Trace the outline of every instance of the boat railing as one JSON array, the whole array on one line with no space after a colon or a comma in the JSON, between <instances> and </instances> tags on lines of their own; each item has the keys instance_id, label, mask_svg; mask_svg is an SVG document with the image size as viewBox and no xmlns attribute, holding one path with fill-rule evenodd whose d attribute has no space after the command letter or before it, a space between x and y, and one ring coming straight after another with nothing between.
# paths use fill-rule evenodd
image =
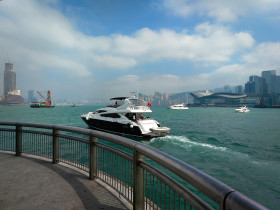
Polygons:
<instances>
[{"instance_id":1,"label":"boat railing","mask_svg":"<svg viewBox=\"0 0 280 210\"><path fill-rule=\"evenodd\" d=\"M266 209L265 207L223 183L180 160L147 145L122 137L98 131L75 127L56 125L21 122L12 122L0 121L0 150L14 152L17 157L26 154L45 157L49 159L55 164L62 162L75 167L88 173L90 179L99 179L110 186L129 202L132 204L134 209L247 209Z\"/></svg>"},{"instance_id":2,"label":"boat railing","mask_svg":"<svg viewBox=\"0 0 280 210\"><path fill-rule=\"evenodd\" d=\"M145 111L147 111L151 109L147 106L141 106L131 105L127 108L130 110Z\"/></svg>"}]
</instances>

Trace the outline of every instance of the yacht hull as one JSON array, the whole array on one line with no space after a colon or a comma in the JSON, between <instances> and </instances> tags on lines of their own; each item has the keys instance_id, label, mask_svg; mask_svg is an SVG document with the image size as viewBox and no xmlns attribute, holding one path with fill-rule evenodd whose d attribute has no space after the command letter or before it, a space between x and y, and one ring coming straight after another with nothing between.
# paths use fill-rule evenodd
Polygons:
<instances>
[{"instance_id":1,"label":"yacht hull","mask_svg":"<svg viewBox=\"0 0 280 210\"><path fill-rule=\"evenodd\" d=\"M118 122L114 122L89 118L91 119L86 119L86 117L82 117L83 121L92 129L106 132L118 135L135 137L146 138L148 139L151 138L164 136L163 134L151 133L153 132L149 133L143 134L140 129L139 126L135 126L131 127L131 124L123 124Z\"/></svg>"}]
</instances>

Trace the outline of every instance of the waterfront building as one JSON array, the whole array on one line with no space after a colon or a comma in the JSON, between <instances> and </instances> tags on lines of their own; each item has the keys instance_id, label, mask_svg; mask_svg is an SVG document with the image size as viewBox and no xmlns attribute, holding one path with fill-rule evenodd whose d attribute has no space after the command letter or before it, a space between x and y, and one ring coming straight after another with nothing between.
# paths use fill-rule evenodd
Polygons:
<instances>
[{"instance_id":1,"label":"waterfront building","mask_svg":"<svg viewBox=\"0 0 280 210\"><path fill-rule=\"evenodd\" d=\"M163 106L168 107L175 104L183 103L187 104L186 103L192 102L192 98L189 93L190 92L186 92L170 94L165 93L155 92L154 96L148 96L141 93L139 93L139 98L143 99L144 101L149 102L153 105L151 106Z\"/></svg>"},{"instance_id":2,"label":"waterfront building","mask_svg":"<svg viewBox=\"0 0 280 210\"><path fill-rule=\"evenodd\" d=\"M225 85L224 88L224 92L230 93L231 91L232 93L231 89L232 88L228 85Z\"/></svg>"},{"instance_id":3,"label":"waterfront building","mask_svg":"<svg viewBox=\"0 0 280 210\"><path fill-rule=\"evenodd\" d=\"M28 93L28 102L31 103L29 102L33 102L37 101L37 99L35 95L36 95L35 92L36 94L35 90L29 90Z\"/></svg>"},{"instance_id":4,"label":"waterfront building","mask_svg":"<svg viewBox=\"0 0 280 210\"><path fill-rule=\"evenodd\" d=\"M249 77L249 81L245 84L245 93L249 95L250 96L257 96L262 95L267 93L267 85L265 79L262 77L257 76L253 75Z\"/></svg>"},{"instance_id":5,"label":"waterfront building","mask_svg":"<svg viewBox=\"0 0 280 210\"><path fill-rule=\"evenodd\" d=\"M241 94L243 91L242 90L242 86L240 85L236 86L235 87L235 93Z\"/></svg>"},{"instance_id":6,"label":"waterfront building","mask_svg":"<svg viewBox=\"0 0 280 210\"><path fill-rule=\"evenodd\" d=\"M3 104L6 105L22 105L24 104L24 100L23 97L20 96L20 90L17 90L16 87L16 73L13 68L13 63L9 62L7 63L5 63L4 78L4 95L5 99Z\"/></svg>"},{"instance_id":7,"label":"waterfront building","mask_svg":"<svg viewBox=\"0 0 280 210\"><path fill-rule=\"evenodd\" d=\"M196 105L209 106L238 106L240 105L245 102L242 99L246 97L248 95L244 94L240 94L232 93L226 92L228 93L223 92L219 93L211 93L208 91L204 91L206 92L193 92L189 93L194 97L194 102ZM242 103L241 104L241 99L242 101Z\"/></svg>"},{"instance_id":8,"label":"waterfront building","mask_svg":"<svg viewBox=\"0 0 280 210\"><path fill-rule=\"evenodd\" d=\"M261 77L257 76L251 76L250 75L249 80L245 85L245 92L248 94L255 95L255 96L259 95L276 94L280 94L280 76L277 76L276 74L276 70L269 70L267 71L263 71Z\"/></svg>"},{"instance_id":9,"label":"waterfront building","mask_svg":"<svg viewBox=\"0 0 280 210\"><path fill-rule=\"evenodd\" d=\"M275 89L276 83L275 85L276 75L276 70L269 70L267 71L263 71L262 74L262 78L264 78L267 86L267 94L275 93Z\"/></svg>"},{"instance_id":10,"label":"waterfront building","mask_svg":"<svg viewBox=\"0 0 280 210\"><path fill-rule=\"evenodd\" d=\"M22 97L19 95L9 95L5 96L5 98L4 105L10 106L11 105L22 105L24 104L24 100L23 97Z\"/></svg>"},{"instance_id":11,"label":"waterfront building","mask_svg":"<svg viewBox=\"0 0 280 210\"><path fill-rule=\"evenodd\" d=\"M261 77L257 76L251 76L250 75L249 80L245 85L245 92L248 96L253 97L259 97L259 101L260 101L259 105L266 106L271 106L280 105L280 76L276 76L276 70L269 70L267 71L263 71Z\"/></svg>"},{"instance_id":12,"label":"waterfront building","mask_svg":"<svg viewBox=\"0 0 280 210\"><path fill-rule=\"evenodd\" d=\"M4 79L4 96L7 96L9 91L17 90L16 89L16 73L13 69L13 64L9 62L5 64Z\"/></svg>"},{"instance_id":13,"label":"waterfront building","mask_svg":"<svg viewBox=\"0 0 280 210\"><path fill-rule=\"evenodd\" d=\"M169 96L167 93L164 93L163 95L163 99L166 100L168 100Z\"/></svg>"}]
</instances>

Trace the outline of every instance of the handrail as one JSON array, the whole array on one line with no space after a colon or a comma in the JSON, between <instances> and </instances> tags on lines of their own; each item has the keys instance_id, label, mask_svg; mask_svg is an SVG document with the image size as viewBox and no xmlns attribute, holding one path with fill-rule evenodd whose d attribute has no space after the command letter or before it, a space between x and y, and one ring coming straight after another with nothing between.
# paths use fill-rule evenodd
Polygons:
<instances>
[{"instance_id":1,"label":"handrail","mask_svg":"<svg viewBox=\"0 0 280 210\"><path fill-rule=\"evenodd\" d=\"M175 158L167 154L155 149L143 144L137 144L135 149L142 154L168 169L187 181L192 185L198 189L203 192L211 198L218 203L222 203L224 196L231 192L235 190L214 178L191 166L182 161ZM207 183L206 185L203 183Z\"/></svg>"},{"instance_id":2,"label":"handrail","mask_svg":"<svg viewBox=\"0 0 280 210\"><path fill-rule=\"evenodd\" d=\"M129 158L126 152L121 156L127 160L134 161L134 178L138 180L144 179L142 175L143 170L149 170L150 173L160 174L153 169L149 169L148 165L144 159L145 157L153 161L167 169L178 176L210 198L219 205L219 209L266 209L265 207L242 194L236 191L232 188L207 174L191 166L186 163L171 156L147 145L132 140L127 138L99 131L69 126L49 124L22 122L18 122L0 121L0 126L16 126L14 130L17 134L16 141L16 154L21 156L21 143L22 133L30 132L21 128L25 127L45 129L49 129L51 134L53 135L53 141L59 141L59 138L68 138L67 134L58 134L61 131L85 135L94 140L96 143L77 137L72 137L68 139L75 141L79 141L82 143L88 143L91 147L90 151L94 151L97 155L95 147L117 154L121 152L120 150L110 149L105 149L110 146L103 146L97 142L97 139L102 139L133 150L133 157ZM59 158L58 150L59 146L57 142L53 144L53 163L57 163ZM91 172L93 170L97 170L95 165L99 163L90 163L90 175L96 176L97 171ZM135 186L134 193L143 192L143 190L139 184L135 181L133 186ZM134 209L143 208L144 204L139 205L134 205ZM143 202L144 200L139 199L139 194L134 202ZM0 131L7 132L7 130L11 131L11 129L2 128L0 127ZM181 193L184 187L178 187ZM89 157L90 161L98 161L93 159ZM105 170L101 174L106 175ZM170 178L166 178L162 180L170 180ZM120 180L118 184L122 184ZM93 166L95 169L91 169ZM161 175L164 172L160 172Z\"/></svg>"},{"instance_id":3,"label":"handrail","mask_svg":"<svg viewBox=\"0 0 280 210\"><path fill-rule=\"evenodd\" d=\"M190 191L184 188L175 180L169 177L165 177L163 172L160 171L154 167L146 163L141 163L141 167L142 167L147 170L152 171L153 174L157 177L163 180L167 185L172 186L176 186L177 189L178 187L178 194L179 194L184 198L188 197L188 198L193 200L195 204L195 206L199 208L200 209L209 209L209 207L206 203L201 201L201 199Z\"/></svg>"}]
</instances>

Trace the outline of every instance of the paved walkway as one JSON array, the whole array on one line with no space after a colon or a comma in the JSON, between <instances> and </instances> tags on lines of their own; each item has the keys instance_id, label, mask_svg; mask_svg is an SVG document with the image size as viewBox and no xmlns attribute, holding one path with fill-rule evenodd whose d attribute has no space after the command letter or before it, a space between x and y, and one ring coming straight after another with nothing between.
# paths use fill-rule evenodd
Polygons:
<instances>
[{"instance_id":1,"label":"paved walkway","mask_svg":"<svg viewBox=\"0 0 280 210\"><path fill-rule=\"evenodd\" d=\"M67 209L129 209L116 194L98 181L89 180L87 176L76 171L59 164L53 164L48 161L25 156L18 157L13 154L1 153L0 151L0 210L9 209L25 210L40 209L60 209L58 210Z\"/></svg>"}]
</instances>

